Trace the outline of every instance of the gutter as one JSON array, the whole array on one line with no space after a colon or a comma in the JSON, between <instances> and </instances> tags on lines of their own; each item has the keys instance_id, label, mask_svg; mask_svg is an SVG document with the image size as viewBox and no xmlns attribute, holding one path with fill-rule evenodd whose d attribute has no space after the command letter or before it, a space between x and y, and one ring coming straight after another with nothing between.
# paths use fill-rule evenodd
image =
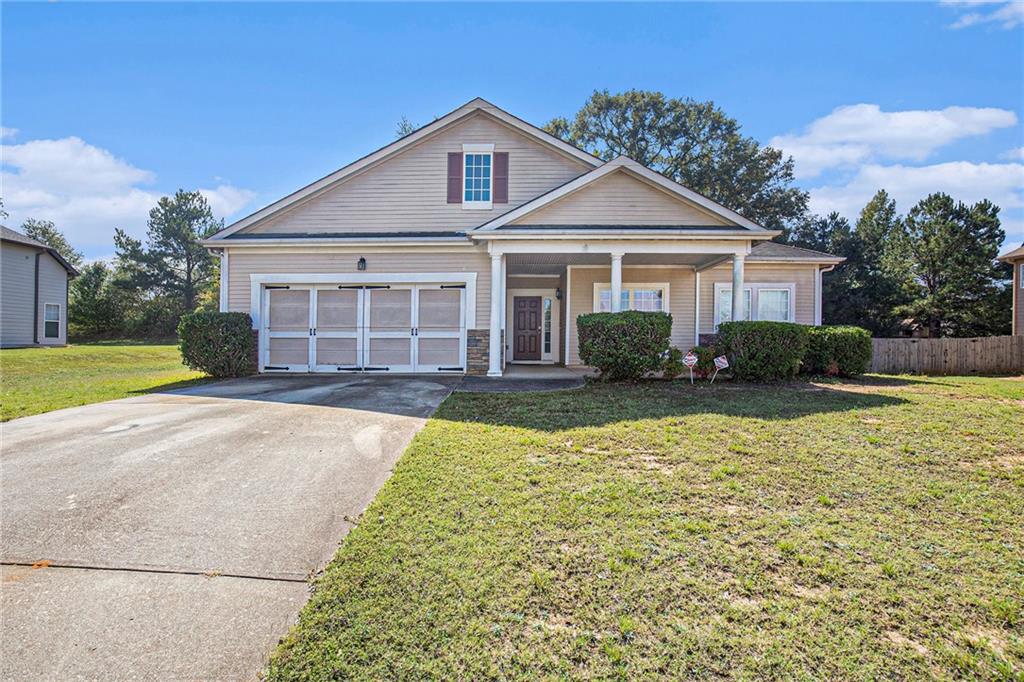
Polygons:
<instances>
[{"instance_id":1,"label":"gutter","mask_svg":"<svg viewBox=\"0 0 1024 682\"><path fill-rule=\"evenodd\" d=\"M524 231L511 232L506 230L484 232L470 232L469 237L475 240L496 240L535 239L547 237L582 239L608 239L621 240L639 239L650 240L667 239L676 240L690 238L705 240L709 238L723 240L740 240L745 241L770 239L781 234L781 231L768 231L758 232L748 231L738 232L704 231L671 232L661 231L600 231L590 232L545 230L528 232Z\"/></svg>"}]
</instances>

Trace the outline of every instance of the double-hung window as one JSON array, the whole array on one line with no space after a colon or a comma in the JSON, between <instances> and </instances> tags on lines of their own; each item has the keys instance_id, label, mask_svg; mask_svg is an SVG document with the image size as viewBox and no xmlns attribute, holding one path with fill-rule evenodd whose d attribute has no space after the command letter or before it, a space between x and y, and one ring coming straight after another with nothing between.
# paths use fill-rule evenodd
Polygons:
<instances>
[{"instance_id":1,"label":"double-hung window","mask_svg":"<svg viewBox=\"0 0 1024 682\"><path fill-rule=\"evenodd\" d=\"M493 156L493 144L465 144L463 148L463 208L475 208L488 209L492 208Z\"/></svg>"},{"instance_id":2,"label":"double-hung window","mask_svg":"<svg viewBox=\"0 0 1024 682\"><path fill-rule=\"evenodd\" d=\"M667 312L668 284L641 284L623 283L621 291L620 310L634 310L650 312ZM611 289L608 283L595 284L595 293L594 308L595 312L611 312Z\"/></svg>"},{"instance_id":3,"label":"double-hung window","mask_svg":"<svg viewBox=\"0 0 1024 682\"><path fill-rule=\"evenodd\" d=\"M53 304L47 303L44 307L44 338L59 338L60 334L60 314L61 308L60 304Z\"/></svg>"},{"instance_id":4,"label":"double-hung window","mask_svg":"<svg viewBox=\"0 0 1024 682\"><path fill-rule=\"evenodd\" d=\"M779 321L794 322L795 318L794 302L795 284L747 284L743 291L743 320ZM715 329L720 323L731 321L732 315L732 286L727 283L716 283L715 288Z\"/></svg>"}]
</instances>

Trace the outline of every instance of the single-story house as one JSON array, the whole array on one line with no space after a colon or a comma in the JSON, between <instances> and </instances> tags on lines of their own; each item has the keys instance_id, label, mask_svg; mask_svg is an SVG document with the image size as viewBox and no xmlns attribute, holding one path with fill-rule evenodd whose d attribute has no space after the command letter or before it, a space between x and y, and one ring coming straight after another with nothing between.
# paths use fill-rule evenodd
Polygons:
<instances>
[{"instance_id":1,"label":"single-story house","mask_svg":"<svg viewBox=\"0 0 1024 682\"><path fill-rule=\"evenodd\" d=\"M1012 283L1013 290L1012 305L1012 335L1024 335L1024 243L1021 246L999 257L1000 261L1011 264L1013 268Z\"/></svg>"},{"instance_id":2,"label":"single-story house","mask_svg":"<svg viewBox=\"0 0 1024 682\"><path fill-rule=\"evenodd\" d=\"M4 226L0 226L0 347L13 347L63 345L67 342L67 306L69 280L79 273L57 251L38 241Z\"/></svg>"},{"instance_id":3,"label":"single-story house","mask_svg":"<svg viewBox=\"0 0 1024 682\"><path fill-rule=\"evenodd\" d=\"M249 312L258 332L260 372L441 372L501 375L509 363L580 365L575 318L582 313L631 309L672 313L672 343L685 351L728 319L784 320L811 325L821 323L821 275L843 260L832 255L770 242L778 234L624 156L605 162L478 98L425 126L238 221L203 242L221 257L221 310Z\"/></svg>"}]
</instances>

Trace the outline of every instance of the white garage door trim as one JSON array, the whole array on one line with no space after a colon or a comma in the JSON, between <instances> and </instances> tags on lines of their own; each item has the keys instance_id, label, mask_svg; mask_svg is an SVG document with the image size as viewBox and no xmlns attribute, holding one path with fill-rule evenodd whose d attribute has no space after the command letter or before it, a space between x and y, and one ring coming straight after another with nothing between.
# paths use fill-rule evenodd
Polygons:
<instances>
[{"instance_id":1,"label":"white garage door trim","mask_svg":"<svg viewBox=\"0 0 1024 682\"><path fill-rule=\"evenodd\" d=\"M323 371L362 371L429 372L466 371L466 333L471 320L475 317L475 273L427 273L401 275L397 278L412 280L412 284L395 283L396 275L293 275L283 274L250 276L257 297L255 320L259 320L259 370L292 372ZM269 319L270 293L278 289L307 292L310 309L308 323L308 364L270 365L270 337L302 337L306 332L272 331L261 323ZM319 293L335 289L359 288L357 331L323 330L318 334L317 325ZM408 330L370 329L368 318L372 295L375 289L410 292L410 323L415 328ZM420 320L418 310L421 295L430 290L458 289L458 327L436 326ZM317 339L321 337L356 338L358 366L320 365ZM385 340L409 338L409 361L387 366L375 366L370 362L373 339ZM421 338L424 342L438 344L448 338L458 344L458 361L440 365L430 364L425 354L421 362ZM430 354L431 360L438 357L436 351ZM424 282L427 278L441 281ZM419 330L420 324L427 326Z\"/></svg>"}]
</instances>

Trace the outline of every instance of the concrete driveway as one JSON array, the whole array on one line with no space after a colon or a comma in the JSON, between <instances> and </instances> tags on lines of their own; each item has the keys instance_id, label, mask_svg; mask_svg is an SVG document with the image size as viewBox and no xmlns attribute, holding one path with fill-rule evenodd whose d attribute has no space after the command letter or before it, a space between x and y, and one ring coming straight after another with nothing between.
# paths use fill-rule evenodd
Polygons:
<instances>
[{"instance_id":1,"label":"concrete driveway","mask_svg":"<svg viewBox=\"0 0 1024 682\"><path fill-rule=\"evenodd\" d=\"M79 407L16 420L3 425L0 458L0 679L254 679L277 640L285 633L309 595L306 580L332 557L339 541L375 495L413 435L458 382L458 378L364 377L276 377L226 381L185 390Z\"/></svg>"}]
</instances>

